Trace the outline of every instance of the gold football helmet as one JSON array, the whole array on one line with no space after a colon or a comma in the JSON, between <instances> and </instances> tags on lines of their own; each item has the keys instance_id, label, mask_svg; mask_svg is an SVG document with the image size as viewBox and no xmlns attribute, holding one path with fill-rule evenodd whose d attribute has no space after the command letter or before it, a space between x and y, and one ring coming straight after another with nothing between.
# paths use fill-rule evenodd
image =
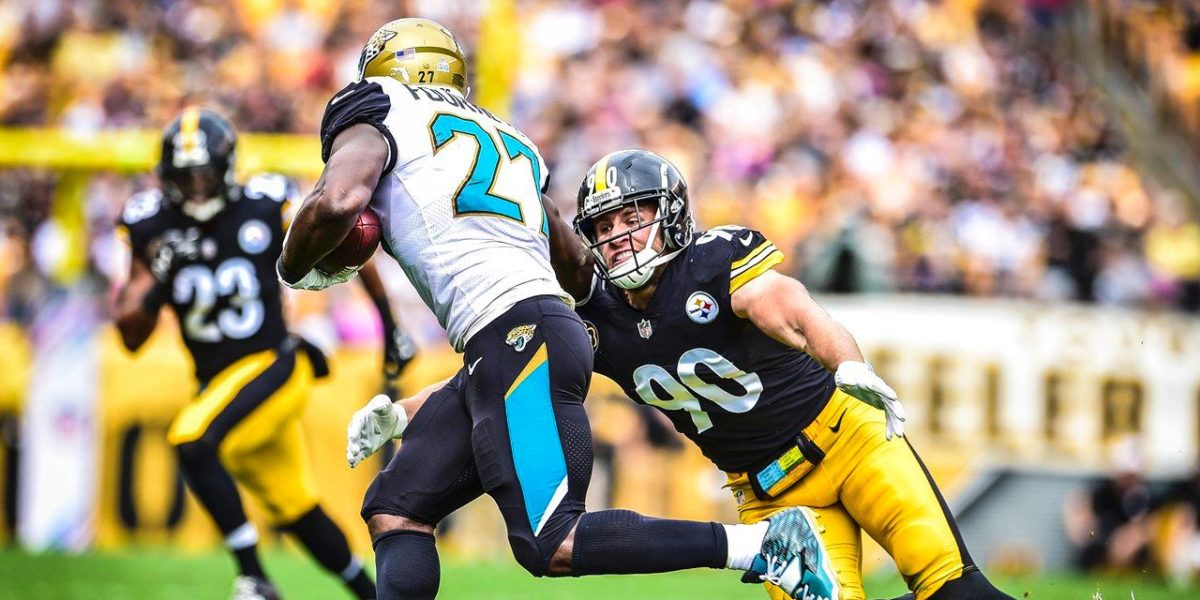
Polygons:
<instances>
[{"instance_id":1,"label":"gold football helmet","mask_svg":"<svg viewBox=\"0 0 1200 600\"><path fill-rule=\"evenodd\" d=\"M409 85L444 85L454 88L467 95L465 53L451 32L433 20L418 18L406 18L391 21L375 31L363 48L359 63L359 79L375 76L390 77Z\"/></svg>"}]
</instances>

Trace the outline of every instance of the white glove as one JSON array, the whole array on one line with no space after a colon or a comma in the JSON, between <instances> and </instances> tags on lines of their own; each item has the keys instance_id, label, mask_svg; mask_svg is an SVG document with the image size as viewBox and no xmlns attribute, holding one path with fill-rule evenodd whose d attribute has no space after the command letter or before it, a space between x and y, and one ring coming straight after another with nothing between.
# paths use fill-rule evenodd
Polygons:
<instances>
[{"instance_id":1,"label":"white glove","mask_svg":"<svg viewBox=\"0 0 1200 600\"><path fill-rule=\"evenodd\" d=\"M290 283L280 276L280 281L286 286L293 289L318 291L349 280L355 276L361 267L346 267L335 273L329 275L318 268L313 268L300 280Z\"/></svg>"},{"instance_id":2,"label":"white glove","mask_svg":"<svg viewBox=\"0 0 1200 600\"><path fill-rule=\"evenodd\" d=\"M390 440L401 437L408 424L408 419L404 409L384 394L374 396L366 405L355 412L350 421L347 430L347 461L352 468L376 452Z\"/></svg>"},{"instance_id":3,"label":"white glove","mask_svg":"<svg viewBox=\"0 0 1200 600\"><path fill-rule=\"evenodd\" d=\"M835 373L835 384L842 391L867 404L884 411L886 419L886 439L891 440L893 436L904 436L905 411L899 400L896 392L875 373L869 364L855 361L847 361L840 364Z\"/></svg>"}]
</instances>

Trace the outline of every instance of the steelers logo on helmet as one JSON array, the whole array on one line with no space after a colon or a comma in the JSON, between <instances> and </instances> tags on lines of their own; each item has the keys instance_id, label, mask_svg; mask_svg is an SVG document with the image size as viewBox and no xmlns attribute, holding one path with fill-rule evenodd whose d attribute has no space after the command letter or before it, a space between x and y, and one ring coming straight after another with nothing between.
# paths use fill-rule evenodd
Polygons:
<instances>
[{"instance_id":1,"label":"steelers logo on helmet","mask_svg":"<svg viewBox=\"0 0 1200 600\"><path fill-rule=\"evenodd\" d=\"M637 289L649 281L657 267L670 261L692 242L693 222L689 207L686 184L678 170L667 160L647 150L633 149L614 152L600 159L588 172L578 191L578 214L574 224L576 232L584 239L595 259L594 263L597 275L624 289ZM637 215L637 225L602 239L598 239L595 226L598 216L631 206ZM634 249L631 256L614 265L608 265L602 251L605 246L620 242L623 236L628 236L628 247ZM654 217L643 218L641 208L647 206L654 207ZM633 236L644 229L649 229L643 243Z\"/></svg>"},{"instance_id":2,"label":"steelers logo on helmet","mask_svg":"<svg viewBox=\"0 0 1200 600\"><path fill-rule=\"evenodd\" d=\"M685 304L685 311L689 318L694 322L702 325L710 323L715 320L719 312L719 306L713 297L706 292L696 291L690 295Z\"/></svg>"}]
</instances>

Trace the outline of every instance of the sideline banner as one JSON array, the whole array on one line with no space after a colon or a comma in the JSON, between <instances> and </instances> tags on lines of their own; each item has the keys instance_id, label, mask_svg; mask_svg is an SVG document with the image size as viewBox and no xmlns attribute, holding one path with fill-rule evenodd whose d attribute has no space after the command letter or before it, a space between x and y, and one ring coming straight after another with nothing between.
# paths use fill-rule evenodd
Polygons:
<instances>
[{"instance_id":1,"label":"sideline banner","mask_svg":"<svg viewBox=\"0 0 1200 600\"><path fill-rule=\"evenodd\" d=\"M99 358L96 336L100 320L89 294L82 285L48 298L32 327L33 367L22 423L20 465L21 480L17 507L19 540L25 547L35 550L56 550L79 551L87 548L92 542L97 464L95 449L98 438L96 381Z\"/></svg>"}]
</instances>

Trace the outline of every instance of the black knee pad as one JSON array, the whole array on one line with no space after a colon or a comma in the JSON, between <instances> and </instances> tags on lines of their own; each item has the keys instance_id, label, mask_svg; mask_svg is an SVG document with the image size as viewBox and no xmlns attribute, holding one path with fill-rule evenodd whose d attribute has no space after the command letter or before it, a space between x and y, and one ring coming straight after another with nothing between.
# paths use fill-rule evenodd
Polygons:
<instances>
[{"instance_id":1,"label":"black knee pad","mask_svg":"<svg viewBox=\"0 0 1200 600\"><path fill-rule=\"evenodd\" d=\"M548 533L544 530L541 536L534 537L526 532L521 535L515 535L510 531L509 540L515 559L527 572L536 577L550 576L549 567L555 553L568 536L575 530L582 513L563 513L559 522L554 525L553 530L560 533Z\"/></svg>"},{"instance_id":2,"label":"black knee pad","mask_svg":"<svg viewBox=\"0 0 1200 600\"><path fill-rule=\"evenodd\" d=\"M510 537L509 541L515 558L519 565L532 575L536 577L544 577L547 573L550 561L556 548L543 552L540 546L535 540L522 538Z\"/></svg>"}]
</instances>

